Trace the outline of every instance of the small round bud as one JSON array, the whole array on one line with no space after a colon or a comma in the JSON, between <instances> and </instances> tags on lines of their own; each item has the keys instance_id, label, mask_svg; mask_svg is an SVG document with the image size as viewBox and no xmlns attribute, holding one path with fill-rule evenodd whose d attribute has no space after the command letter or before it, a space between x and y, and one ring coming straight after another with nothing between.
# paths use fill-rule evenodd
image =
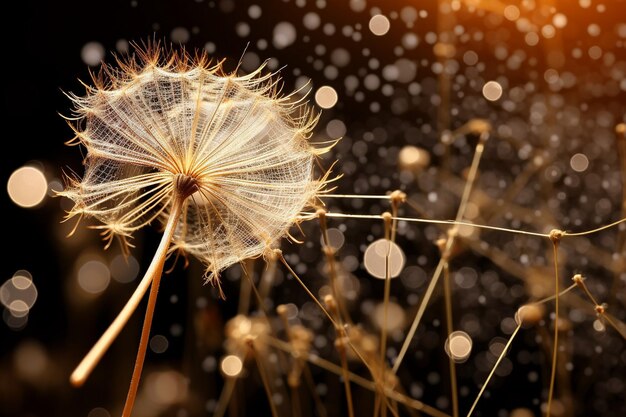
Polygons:
<instances>
[{"instance_id":1,"label":"small round bud","mask_svg":"<svg viewBox=\"0 0 626 417\"><path fill-rule=\"evenodd\" d=\"M287 306L283 304L276 306L276 311L279 316L283 316L287 314Z\"/></svg>"},{"instance_id":2,"label":"small round bud","mask_svg":"<svg viewBox=\"0 0 626 417\"><path fill-rule=\"evenodd\" d=\"M398 164L401 169L414 172L419 172L428 167L431 159L429 153L425 150L414 146L408 145L401 149L398 156Z\"/></svg>"},{"instance_id":3,"label":"small round bud","mask_svg":"<svg viewBox=\"0 0 626 417\"><path fill-rule=\"evenodd\" d=\"M576 274L572 277L572 281L580 287L582 287L585 278L580 274Z\"/></svg>"},{"instance_id":4,"label":"small round bud","mask_svg":"<svg viewBox=\"0 0 626 417\"><path fill-rule=\"evenodd\" d=\"M398 190L394 190L390 195L390 199L393 203L397 204L404 203L406 200L406 193L403 193L405 192Z\"/></svg>"},{"instance_id":5,"label":"small round bud","mask_svg":"<svg viewBox=\"0 0 626 417\"><path fill-rule=\"evenodd\" d=\"M549 234L549 236L550 240L554 243L559 243L563 236L564 236L565 232L561 230L557 229L552 229Z\"/></svg>"},{"instance_id":6,"label":"small round bud","mask_svg":"<svg viewBox=\"0 0 626 417\"><path fill-rule=\"evenodd\" d=\"M336 307L336 302L333 296L329 294L325 296L324 296L323 300L325 305L331 310L334 310Z\"/></svg>"},{"instance_id":7,"label":"small round bud","mask_svg":"<svg viewBox=\"0 0 626 417\"><path fill-rule=\"evenodd\" d=\"M484 133L489 133L492 129L491 123L484 119L471 119L467 124L467 129L473 134L477 135L481 135Z\"/></svg>"},{"instance_id":8,"label":"small round bud","mask_svg":"<svg viewBox=\"0 0 626 417\"><path fill-rule=\"evenodd\" d=\"M517 311L515 315L515 319L517 323L523 326L528 327L538 324L541 320L544 314L544 306L537 304L528 304L520 307Z\"/></svg>"}]
</instances>

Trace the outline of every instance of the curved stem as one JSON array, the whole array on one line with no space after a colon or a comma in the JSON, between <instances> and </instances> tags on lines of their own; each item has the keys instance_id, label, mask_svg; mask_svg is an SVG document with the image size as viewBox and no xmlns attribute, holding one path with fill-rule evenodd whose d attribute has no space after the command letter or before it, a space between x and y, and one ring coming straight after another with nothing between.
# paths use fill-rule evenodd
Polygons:
<instances>
[{"instance_id":1,"label":"curved stem","mask_svg":"<svg viewBox=\"0 0 626 417\"><path fill-rule=\"evenodd\" d=\"M122 417L130 417L136 396L142 371L149 339L152 321L158 293L159 286L168 249L179 219L185 197L177 193L174 199L165 230L152 262L146 275L151 273L152 277L152 283L142 329L141 337L132 377L123 412Z\"/></svg>"},{"instance_id":2,"label":"curved stem","mask_svg":"<svg viewBox=\"0 0 626 417\"><path fill-rule=\"evenodd\" d=\"M514 339L521 327L521 324L518 324L499 356L497 360L491 370L487 378L481 388L466 417L470 417L475 409L478 402L491 379L494 374L496 369L502 360L505 356L511 345Z\"/></svg>"},{"instance_id":3,"label":"curved stem","mask_svg":"<svg viewBox=\"0 0 626 417\"><path fill-rule=\"evenodd\" d=\"M73 386L78 387L82 386L105 353L124 327L140 303L157 273L161 275L162 268L166 253L175 227L173 225L170 230L166 229L156 253L144 276L135 290L131 297L115 319L92 348L75 369L71 375L70 380ZM169 223L178 221L178 215L170 217Z\"/></svg>"},{"instance_id":4,"label":"curved stem","mask_svg":"<svg viewBox=\"0 0 626 417\"><path fill-rule=\"evenodd\" d=\"M559 324L559 283L558 260L558 240L553 240L553 244L555 277L555 308L554 331L554 342L552 361L552 365L548 398L546 417L550 417L555 382L557 363L558 346Z\"/></svg>"},{"instance_id":5,"label":"curved stem","mask_svg":"<svg viewBox=\"0 0 626 417\"><path fill-rule=\"evenodd\" d=\"M447 338L447 342L450 343L450 337L453 331L452 293L451 289L449 265L446 261L443 267L444 281L443 279L446 318ZM449 357L450 384L452 401L452 413L453 417L459 417L458 397L457 390L456 364L453 357L452 352L450 352Z\"/></svg>"}]
</instances>

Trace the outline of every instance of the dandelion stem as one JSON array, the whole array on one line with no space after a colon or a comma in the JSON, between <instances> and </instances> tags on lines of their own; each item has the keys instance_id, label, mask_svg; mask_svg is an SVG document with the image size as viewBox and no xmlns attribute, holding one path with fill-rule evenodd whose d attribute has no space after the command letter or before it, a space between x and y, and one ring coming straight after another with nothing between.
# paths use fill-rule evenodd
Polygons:
<instances>
[{"instance_id":1,"label":"dandelion stem","mask_svg":"<svg viewBox=\"0 0 626 417\"><path fill-rule=\"evenodd\" d=\"M337 316L339 324L343 325L344 318L349 323L351 323L350 317L340 292L338 285L339 284L338 279L337 268L335 262L336 249L331 246L328 231L327 224L325 216L326 212L322 209L317 212L321 229L323 242L323 252L325 253L329 271L329 275L333 296L338 307L338 312Z\"/></svg>"},{"instance_id":2,"label":"dandelion stem","mask_svg":"<svg viewBox=\"0 0 626 417\"><path fill-rule=\"evenodd\" d=\"M130 417L136 396L141 376L149 339L152 321L154 313L158 292L159 286L168 249L178 222L185 197L177 193L174 198L171 210L163 236L146 275L152 275L152 283L142 329L141 337L132 377L127 397L123 411L122 417Z\"/></svg>"},{"instance_id":3,"label":"dandelion stem","mask_svg":"<svg viewBox=\"0 0 626 417\"><path fill-rule=\"evenodd\" d=\"M579 287L584 292L587 297L593 304L595 309L598 316L603 318L623 337L626 341L626 331L620 327L620 324L623 328L623 323L617 319L613 320L613 319L606 311L605 305L600 305L596 299L590 291L584 281L583 278L577 275L573 278L575 283L574 285Z\"/></svg>"},{"instance_id":4,"label":"dandelion stem","mask_svg":"<svg viewBox=\"0 0 626 417\"><path fill-rule=\"evenodd\" d=\"M423 402L409 397L389 387L381 386L376 381L372 381L348 371L347 377L354 383L362 387L372 391L382 390L386 396L405 405L408 409L417 410L434 417L450 417L449 415L423 403ZM338 375L343 375L343 371L340 366L311 353L305 353L305 359L309 362L321 368ZM288 343L271 336L264 336L264 340L270 345L278 349L294 354L292 346Z\"/></svg>"},{"instance_id":5,"label":"dandelion stem","mask_svg":"<svg viewBox=\"0 0 626 417\"><path fill-rule=\"evenodd\" d=\"M160 276L167 251L173 233L175 229L174 224L170 229L166 228L160 244L154 257L147 271L129 300L109 327L75 369L71 375L70 380L73 386L78 387L82 386L105 353L124 327L140 303L156 275ZM178 215L174 218L170 217L170 222L176 223L178 220Z\"/></svg>"},{"instance_id":6,"label":"dandelion stem","mask_svg":"<svg viewBox=\"0 0 626 417\"><path fill-rule=\"evenodd\" d=\"M346 336L340 335L339 336L336 342L340 342L337 347L339 351L341 363L343 381L346 398L346 402L348 410L348 417L354 417L354 411L352 395L350 384L349 374L347 362L346 352L346 348L343 341Z\"/></svg>"},{"instance_id":7,"label":"dandelion stem","mask_svg":"<svg viewBox=\"0 0 626 417\"><path fill-rule=\"evenodd\" d=\"M381 327L380 358L381 365L380 376L381 380L384 381L387 367L386 361L387 339L388 313L388 309L390 294L391 279L390 275L390 256L392 244L396 234L392 230L392 223L395 224L390 213L387 212L383 214L385 233L385 238L387 242L387 250L385 256L385 280L383 300L383 323ZM386 408L383 403L381 407L381 416L386 417ZM394 213L397 215L397 208Z\"/></svg>"},{"instance_id":8,"label":"dandelion stem","mask_svg":"<svg viewBox=\"0 0 626 417\"><path fill-rule=\"evenodd\" d=\"M502 351L484 383L479 392L467 415L467 417L471 416L478 402L487 386L495 371L498 366L506 354L511 344L521 327L521 324L518 324Z\"/></svg>"},{"instance_id":9,"label":"dandelion stem","mask_svg":"<svg viewBox=\"0 0 626 417\"><path fill-rule=\"evenodd\" d=\"M616 221L606 225L593 229L581 232L572 233L568 232L564 232L564 236L582 236L590 234L593 234L618 225L622 223L626 222L626 218L623 218Z\"/></svg>"},{"instance_id":10,"label":"dandelion stem","mask_svg":"<svg viewBox=\"0 0 626 417\"><path fill-rule=\"evenodd\" d=\"M550 417L551 413L551 409L556 373L557 364L558 344L559 322L559 284L558 259L559 233L551 233L551 238L553 245L553 251L555 275L555 308L554 331L554 341L550 382L546 417Z\"/></svg>"},{"instance_id":11,"label":"dandelion stem","mask_svg":"<svg viewBox=\"0 0 626 417\"><path fill-rule=\"evenodd\" d=\"M334 198L355 199L391 199L391 195L370 195L350 194L321 194L317 197L322 198Z\"/></svg>"},{"instance_id":12,"label":"dandelion stem","mask_svg":"<svg viewBox=\"0 0 626 417\"><path fill-rule=\"evenodd\" d=\"M447 262L443 266L444 274L444 281L445 307L446 316L447 338L447 342L450 343L450 336L453 331L452 302L450 276L449 266ZM452 413L453 417L459 417L457 386L456 365L451 351L449 357L449 364L452 404Z\"/></svg>"},{"instance_id":13,"label":"dandelion stem","mask_svg":"<svg viewBox=\"0 0 626 417\"><path fill-rule=\"evenodd\" d=\"M291 267L280 252L280 260L287 269L294 277L311 298L318 306L321 310L326 316L335 328L342 328L339 324L330 314L317 298L308 288L301 279Z\"/></svg>"},{"instance_id":14,"label":"dandelion stem","mask_svg":"<svg viewBox=\"0 0 626 417\"><path fill-rule=\"evenodd\" d=\"M237 381L237 377L226 377L226 381L219 398L217 406L213 415L213 417L223 417L225 414L229 404L231 403L231 398Z\"/></svg>"},{"instance_id":15,"label":"dandelion stem","mask_svg":"<svg viewBox=\"0 0 626 417\"><path fill-rule=\"evenodd\" d=\"M273 400L273 394L270 385L269 380L265 372L264 367L256 349L254 345L254 340L250 339L248 343L250 349L256 362L259 374L263 383L269 405L271 411L272 417L278 417L279 415Z\"/></svg>"},{"instance_id":16,"label":"dandelion stem","mask_svg":"<svg viewBox=\"0 0 626 417\"><path fill-rule=\"evenodd\" d=\"M442 251L442 255L424 296L401 349L392 369L393 373L397 373L412 340L436 285L440 277L444 264L448 262L450 255L458 229L455 227L450 230L445 246ZM479 164L484 150L484 143L488 137L488 133L484 132L480 137L480 140L476 146L475 151L455 219L454 224L460 224L465 212L469 199L478 171Z\"/></svg>"}]
</instances>

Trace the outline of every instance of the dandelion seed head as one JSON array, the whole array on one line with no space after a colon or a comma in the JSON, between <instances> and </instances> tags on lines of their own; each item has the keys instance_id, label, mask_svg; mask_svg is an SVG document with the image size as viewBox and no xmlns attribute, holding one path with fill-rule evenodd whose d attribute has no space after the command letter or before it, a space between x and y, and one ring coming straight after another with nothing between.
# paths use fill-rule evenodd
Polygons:
<instances>
[{"instance_id":1,"label":"dandelion seed head","mask_svg":"<svg viewBox=\"0 0 626 417\"><path fill-rule=\"evenodd\" d=\"M264 71L264 65L247 75L226 74L220 62L212 65L205 55L190 56L184 52L164 51L158 44L136 49L133 57L118 61L118 67L105 65L84 96L70 95L75 105L72 126L76 134L75 141L86 148L85 173L82 179L72 178L64 194L76 203L69 217L86 215L97 218L104 237L110 241L118 236L126 246L133 232L150 223L166 221L174 198L183 194L185 202L171 247L195 255L207 264L209 279L232 263L267 253L298 219L300 214L326 183L325 178L315 179L314 158L327 150L313 147L307 139L318 118L301 98L292 95L281 95L277 77Z\"/></svg>"}]
</instances>

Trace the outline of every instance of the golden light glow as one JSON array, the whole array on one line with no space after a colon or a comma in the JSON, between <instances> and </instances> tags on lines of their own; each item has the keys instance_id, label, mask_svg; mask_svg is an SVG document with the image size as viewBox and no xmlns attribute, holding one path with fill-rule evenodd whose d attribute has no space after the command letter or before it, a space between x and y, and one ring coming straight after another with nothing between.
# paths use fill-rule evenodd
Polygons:
<instances>
[{"instance_id":1,"label":"golden light glow","mask_svg":"<svg viewBox=\"0 0 626 417\"><path fill-rule=\"evenodd\" d=\"M318 106L324 109L328 109L334 107L338 101L338 97L337 93L335 89L329 86L321 86L315 94L315 100Z\"/></svg>"},{"instance_id":2,"label":"golden light glow","mask_svg":"<svg viewBox=\"0 0 626 417\"><path fill-rule=\"evenodd\" d=\"M405 261L405 256L401 248L395 243L385 239L379 239L369 245L364 254L364 264L367 271L373 276L380 279L386 279L386 257L389 250L389 266L390 278L394 278L398 276L404 267Z\"/></svg>"},{"instance_id":3,"label":"golden light glow","mask_svg":"<svg viewBox=\"0 0 626 417\"><path fill-rule=\"evenodd\" d=\"M34 207L40 204L46 196L48 185L47 181L43 173L37 168L30 166L24 166L13 172L10 177L7 184L7 189L9 196L13 202L19 206L26 208Z\"/></svg>"},{"instance_id":4,"label":"golden light glow","mask_svg":"<svg viewBox=\"0 0 626 417\"><path fill-rule=\"evenodd\" d=\"M429 166L430 162L430 157L429 153L425 150L412 145L408 145L403 147L399 153L398 157L398 161L401 168L406 170L413 171L420 171L425 168Z\"/></svg>"},{"instance_id":5,"label":"golden light glow","mask_svg":"<svg viewBox=\"0 0 626 417\"><path fill-rule=\"evenodd\" d=\"M578 154L573 155L571 159L570 160L570 165L573 170L577 172L583 172L587 169L589 165L589 161L586 155L585 155L581 153L576 153Z\"/></svg>"},{"instance_id":6,"label":"golden light glow","mask_svg":"<svg viewBox=\"0 0 626 417\"><path fill-rule=\"evenodd\" d=\"M512 21L517 20L520 16L520 12L519 8L513 5L509 5L505 7L504 11L504 15L507 19Z\"/></svg>"},{"instance_id":7,"label":"golden light glow","mask_svg":"<svg viewBox=\"0 0 626 417\"><path fill-rule=\"evenodd\" d=\"M488 81L483 87L482 91L483 95L487 100L491 101L495 101L499 99L502 95L503 91L502 86L498 82L494 81Z\"/></svg>"},{"instance_id":8,"label":"golden light glow","mask_svg":"<svg viewBox=\"0 0 626 417\"><path fill-rule=\"evenodd\" d=\"M188 390L187 381L185 377L178 372L171 370L155 372L147 376L146 385L146 392L153 402L166 406L178 403L186 399Z\"/></svg>"},{"instance_id":9,"label":"golden light glow","mask_svg":"<svg viewBox=\"0 0 626 417\"><path fill-rule=\"evenodd\" d=\"M38 292L34 284L30 275L27 271L17 271L13 277L0 286L0 302L4 307L8 309L11 315L16 318L22 318L26 317L38 298Z\"/></svg>"},{"instance_id":10,"label":"golden light glow","mask_svg":"<svg viewBox=\"0 0 626 417\"><path fill-rule=\"evenodd\" d=\"M110 272L108 267L103 262L96 260L91 260L84 263L78 270L77 278L79 286L86 292L92 294L98 294L104 291L108 286L110 282Z\"/></svg>"},{"instance_id":11,"label":"golden light glow","mask_svg":"<svg viewBox=\"0 0 626 417\"><path fill-rule=\"evenodd\" d=\"M383 36L389 31L390 27L390 23L389 19L385 16L380 14L377 14L372 17L369 22L369 28L372 33L377 36Z\"/></svg>"},{"instance_id":12,"label":"golden light glow","mask_svg":"<svg viewBox=\"0 0 626 417\"><path fill-rule=\"evenodd\" d=\"M460 362L466 360L469 356L471 352L473 343L471 337L466 333L462 331L456 331L452 332L446 341L446 352L454 361L458 361Z\"/></svg>"},{"instance_id":13,"label":"golden light glow","mask_svg":"<svg viewBox=\"0 0 626 417\"><path fill-rule=\"evenodd\" d=\"M393 332L401 329L405 325L406 314L404 309L399 304L392 302L388 302L387 311L387 315L386 326L385 323L385 308L384 303L380 303L375 307L373 317L374 324L379 328L385 326L388 332Z\"/></svg>"},{"instance_id":14,"label":"golden light glow","mask_svg":"<svg viewBox=\"0 0 626 417\"><path fill-rule=\"evenodd\" d=\"M221 365L222 372L227 376L231 377L235 377L239 375L243 368L243 364L242 360L238 357L234 355L228 355L222 360Z\"/></svg>"}]
</instances>

